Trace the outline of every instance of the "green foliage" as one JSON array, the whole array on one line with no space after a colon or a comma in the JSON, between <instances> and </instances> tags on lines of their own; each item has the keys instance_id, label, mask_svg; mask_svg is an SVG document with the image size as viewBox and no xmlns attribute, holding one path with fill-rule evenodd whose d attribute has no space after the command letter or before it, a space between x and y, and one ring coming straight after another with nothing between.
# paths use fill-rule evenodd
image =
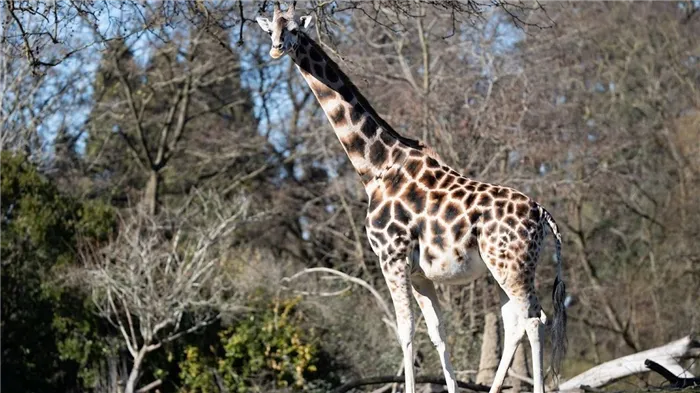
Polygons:
<instances>
[{"instance_id":1,"label":"green foliage","mask_svg":"<svg viewBox=\"0 0 700 393\"><path fill-rule=\"evenodd\" d=\"M2 389L7 391L38 392L67 390L77 385L77 376L87 363L88 358L98 352L101 331L96 320L86 307L80 294L64 290L58 285L54 273L56 269L75 262L78 238L84 238L88 241L98 241L107 237L113 228L114 218L112 209L98 202L80 203L60 193L54 184L41 175L36 167L21 156L3 152L1 156L2 175L0 192L2 196L2 341L13 345L3 345L2 355L3 367Z\"/></svg>"},{"instance_id":2,"label":"green foliage","mask_svg":"<svg viewBox=\"0 0 700 393\"><path fill-rule=\"evenodd\" d=\"M233 326L219 332L219 342L207 353L197 346L187 346L184 351L184 360L180 362L180 375L183 391L205 393L219 391L215 381L217 376L230 392L249 392L254 383L272 383L279 387L289 387L295 389L304 389L308 380L315 378L319 360L319 349L313 331L303 332L301 325L301 316L297 307L299 300L294 300L278 300L264 308L262 312L250 315Z\"/></svg>"}]
</instances>

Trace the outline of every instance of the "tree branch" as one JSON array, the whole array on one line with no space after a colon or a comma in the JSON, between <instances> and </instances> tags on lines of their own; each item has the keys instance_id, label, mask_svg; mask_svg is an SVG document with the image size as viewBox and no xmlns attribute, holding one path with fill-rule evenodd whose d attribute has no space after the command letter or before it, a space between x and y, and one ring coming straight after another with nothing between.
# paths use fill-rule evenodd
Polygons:
<instances>
[{"instance_id":1,"label":"tree branch","mask_svg":"<svg viewBox=\"0 0 700 393\"><path fill-rule=\"evenodd\" d=\"M393 322L395 317L388 305L376 289L365 281L334 269L320 267L316 268L308 268L295 274L290 277L286 277L282 279L282 282L289 282L303 275L311 273L321 272L333 274L361 286L369 291L377 301L384 313L387 320L392 321L391 325L398 338L398 333L395 322Z\"/></svg>"},{"instance_id":2,"label":"tree branch","mask_svg":"<svg viewBox=\"0 0 700 393\"><path fill-rule=\"evenodd\" d=\"M647 359L644 363L646 367L662 376L676 388L684 388L692 386L700 386L700 378L682 378L677 376L659 364L649 359Z\"/></svg>"},{"instance_id":3,"label":"tree branch","mask_svg":"<svg viewBox=\"0 0 700 393\"><path fill-rule=\"evenodd\" d=\"M358 379L348 382L332 391L332 393L345 393L357 387L368 385L390 383L404 383L405 381L404 376L377 376L379 377L374 377ZM445 385L445 381L444 377L430 376L417 376L415 379L415 383L420 384L434 384ZM471 383L460 381L456 381L458 387L477 392L487 392L491 389L489 386ZM503 388L509 388L509 386L504 386Z\"/></svg>"},{"instance_id":4,"label":"tree branch","mask_svg":"<svg viewBox=\"0 0 700 393\"><path fill-rule=\"evenodd\" d=\"M162 385L162 379L158 379L136 390L136 393L145 393L158 387Z\"/></svg>"}]
</instances>

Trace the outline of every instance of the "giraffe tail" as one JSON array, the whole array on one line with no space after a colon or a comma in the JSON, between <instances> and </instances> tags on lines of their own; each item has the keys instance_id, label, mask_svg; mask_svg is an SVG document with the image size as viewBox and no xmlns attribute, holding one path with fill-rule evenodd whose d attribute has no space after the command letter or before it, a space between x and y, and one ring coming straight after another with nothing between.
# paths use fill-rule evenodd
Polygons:
<instances>
[{"instance_id":1,"label":"giraffe tail","mask_svg":"<svg viewBox=\"0 0 700 393\"><path fill-rule=\"evenodd\" d=\"M552 296L554 311L553 321L551 326L552 342L552 369L555 375L558 375L567 349L566 327L567 323L567 319L565 303L566 295L566 287L562 273L561 248L562 238L557 225L550 213L540 206L542 215L555 238L555 250L556 276L553 287Z\"/></svg>"}]
</instances>

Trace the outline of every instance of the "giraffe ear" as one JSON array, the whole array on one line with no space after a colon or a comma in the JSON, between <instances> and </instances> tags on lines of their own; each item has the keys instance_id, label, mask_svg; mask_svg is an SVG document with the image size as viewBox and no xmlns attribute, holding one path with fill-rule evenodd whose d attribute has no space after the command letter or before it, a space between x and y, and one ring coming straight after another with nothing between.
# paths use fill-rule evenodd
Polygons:
<instances>
[{"instance_id":1,"label":"giraffe ear","mask_svg":"<svg viewBox=\"0 0 700 393\"><path fill-rule=\"evenodd\" d=\"M267 18L261 17L257 17L256 20L259 25L264 31L269 33L271 29L270 28L270 22Z\"/></svg>"},{"instance_id":2,"label":"giraffe ear","mask_svg":"<svg viewBox=\"0 0 700 393\"><path fill-rule=\"evenodd\" d=\"M307 29L313 24L313 16L311 15L305 15L307 16L302 16L300 17L300 21L302 29L306 30Z\"/></svg>"}]
</instances>

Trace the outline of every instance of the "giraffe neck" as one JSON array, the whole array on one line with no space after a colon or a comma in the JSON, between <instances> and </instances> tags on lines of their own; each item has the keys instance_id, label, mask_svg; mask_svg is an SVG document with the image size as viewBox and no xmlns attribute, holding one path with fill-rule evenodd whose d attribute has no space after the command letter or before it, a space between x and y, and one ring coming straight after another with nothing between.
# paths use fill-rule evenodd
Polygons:
<instances>
[{"instance_id":1,"label":"giraffe neck","mask_svg":"<svg viewBox=\"0 0 700 393\"><path fill-rule=\"evenodd\" d=\"M421 151L424 147L420 142L402 136L394 130L380 117L350 80L316 42L303 33L299 33L299 45L291 55L292 59L311 89L320 104L351 162L365 184L381 174L391 164L402 161L411 150Z\"/></svg>"}]
</instances>

